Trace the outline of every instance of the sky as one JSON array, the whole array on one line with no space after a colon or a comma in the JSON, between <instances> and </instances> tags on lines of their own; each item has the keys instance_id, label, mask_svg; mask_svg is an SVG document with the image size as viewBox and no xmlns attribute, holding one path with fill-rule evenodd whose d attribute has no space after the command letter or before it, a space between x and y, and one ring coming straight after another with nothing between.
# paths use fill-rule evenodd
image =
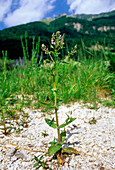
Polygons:
<instances>
[{"instance_id":1,"label":"sky","mask_svg":"<svg viewBox=\"0 0 115 170\"><path fill-rule=\"evenodd\" d=\"M66 13L67 15L76 14L82 14L80 13L89 14L98 14L104 12L108 12L114 10L115 10L115 0L0 0L0 30L10 27L31 22L37 21L50 17L52 18L60 14Z\"/></svg>"}]
</instances>

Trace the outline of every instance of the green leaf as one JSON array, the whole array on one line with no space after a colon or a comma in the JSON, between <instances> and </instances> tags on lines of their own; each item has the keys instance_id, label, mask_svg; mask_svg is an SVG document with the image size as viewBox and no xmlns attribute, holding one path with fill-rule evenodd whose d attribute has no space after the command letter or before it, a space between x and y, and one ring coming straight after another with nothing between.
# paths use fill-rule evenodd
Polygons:
<instances>
[{"instance_id":1,"label":"green leaf","mask_svg":"<svg viewBox=\"0 0 115 170\"><path fill-rule=\"evenodd\" d=\"M66 122L58 127L58 129L62 128L66 126L75 120L76 118L69 117L67 114L68 118L67 117Z\"/></svg>"},{"instance_id":2,"label":"green leaf","mask_svg":"<svg viewBox=\"0 0 115 170\"><path fill-rule=\"evenodd\" d=\"M39 163L38 162L34 164L33 168L36 168L34 167L38 166Z\"/></svg>"},{"instance_id":3,"label":"green leaf","mask_svg":"<svg viewBox=\"0 0 115 170\"><path fill-rule=\"evenodd\" d=\"M49 156L53 155L55 153L59 150L61 149L62 145L61 144L57 144L59 145L49 147L48 152L49 152Z\"/></svg>"},{"instance_id":4,"label":"green leaf","mask_svg":"<svg viewBox=\"0 0 115 170\"><path fill-rule=\"evenodd\" d=\"M40 160L43 158L43 154L42 156L39 155L38 157L34 155L34 158L30 161L36 160L39 164ZM39 159L39 157L40 157L40 158Z\"/></svg>"},{"instance_id":5,"label":"green leaf","mask_svg":"<svg viewBox=\"0 0 115 170\"><path fill-rule=\"evenodd\" d=\"M50 52L54 55L52 56L55 56L55 52L53 51Z\"/></svg>"},{"instance_id":6,"label":"green leaf","mask_svg":"<svg viewBox=\"0 0 115 170\"><path fill-rule=\"evenodd\" d=\"M34 158L36 161L39 161L37 157L35 155Z\"/></svg>"},{"instance_id":7,"label":"green leaf","mask_svg":"<svg viewBox=\"0 0 115 170\"><path fill-rule=\"evenodd\" d=\"M80 154L78 153L80 152L75 149L71 147L66 147L68 148L63 148L62 153L65 153L63 152L68 153L70 154L73 153L77 155Z\"/></svg>"},{"instance_id":8,"label":"green leaf","mask_svg":"<svg viewBox=\"0 0 115 170\"><path fill-rule=\"evenodd\" d=\"M53 48L54 50L54 48L51 44L51 48Z\"/></svg>"},{"instance_id":9,"label":"green leaf","mask_svg":"<svg viewBox=\"0 0 115 170\"><path fill-rule=\"evenodd\" d=\"M3 119L3 115L0 115L1 119Z\"/></svg>"},{"instance_id":10,"label":"green leaf","mask_svg":"<svg viewBox=\"0 0 115 170\"><path fill-rule=\"evenodd\" d=\"M41 165L44 169L45 167L45 163L43 162L41 162Z\"/></svg>"},{"instance_id":11,"label":"green leaf","mask_svg":"<svg viewBox=\"0 0 115 170\"><path fill-rule=\"evenodd\" d=\"M39 159L40 162L43 157L43 154Z\"/></svg>"},{"instance_id":12,"label":"green leaf","mask_svg":"<svg viewBox=\"0 0 115 170\"><path fill-rule=\"evenodd\" d=\"M59 100L58 102L57 100L57 105L58 107L62 104L63 100Z\"/></svg>"},{"instance_id":13,"label":"green leaf","mask_svg":"<svg viewBox=\"0 0 115 170\"><path fill-rule=\"evenodd\" d=\"M53 142L49 142L49 145L50 143L52 147L53 146L57 144L59 142L55 142L55 137Z\"/></svg>"},{"instance_id":14,"label":"green leaf","mask_svg":"<svg viewBox=\"0 0 115 170\"><path fill-rule=\"evenodd\" d=\"M65 140L66 136L66 132L64 131L60 134L61 136L61 143L63 144Z\"/></svg>"},{"instance_id":15,"label":"green leaf","mask_svg":"<svg viewBox=\"0 0 115 170\"><path fill-rule=\"evenodd\" d=\"M54 121L55 123L54 118L52 120L45 118L46 123L51 127L53 128L57 128L56 122L55 124Z\"/></svg>"}]
</instances>

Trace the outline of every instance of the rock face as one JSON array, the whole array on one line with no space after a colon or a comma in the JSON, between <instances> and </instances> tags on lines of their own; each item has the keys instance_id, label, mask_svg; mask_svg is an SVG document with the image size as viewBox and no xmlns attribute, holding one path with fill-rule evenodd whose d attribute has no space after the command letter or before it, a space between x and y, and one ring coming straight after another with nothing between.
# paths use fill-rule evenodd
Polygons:
<instances>
[{"instance_id":1,"label":"rock face","mask_svg":"<svg viewBox=\"0 0 115 170\"><path fill-rule=\"evenodd\" d=\"M96 30L103 32L105 31L105 32L109 30L115 30L115 29L114 25L113 27L107 26L102 26L104 27L100 27Z\"/></svg>"},{"instance_id":2,"label":"rock face","mask_svg":"<svg viewBox=\"0 0 115 170\"><path fill-rule=\"evenodd\" d=\"M76 30L79 31L84 27L79 23L73 23L74 28L78 29Z\"/></svg>"},{"instance_id":3,"label":"rock face","mask_svg":"<svg viewBox=\"0 0 115 170\"><path fill-rule=\"evenodd\" d=\"M115 164L114 160L115 160L114 154L115 144L115 109L108 108L100 106L98 110L93 110L88 108L82 104L75 103L69 107L63 105L59 108L58 112L59 118L59 123L62 124L65 120L67 118L66 113L72 117L76 117L76 120L66 127L66 131L67 135L66 140L64 144L66 148L66 146L72 147L76 149L80 152L80 155L68 155L63 166L58 167L57 161L53 158L52 162L48 162L49 167L53 169L68 170L89 170L93 169L98 170L102 169L109 170L115 169ZM35 162L30 160L36 155L37 156L46 152L48 148L50 141L53 141L55 135L57 140L57 131L48 126L45 122L42 112L39 110L32 110L26 109L30 116L28 120L29 127L27 128L23 127L19 134L13 133L8 136L3 135L0 139L0 170L6 169L11 170L15 169L18 170L22 169L26 170L30 170L34 169L33 166ZM46 112L45 116L48 118L53 118L51 117L55 115L48 115Z\"/></svg>"},{"instance_id":4,"label":"rock face","mask_svg":"<svg viewBox=\"0 0 115 170\"><path fill-rule=\"evenodd\" d=\"M92 29L94 30L98 29L97 30L102 32L106 32L110 30L115 30L115 27L113 26L107 26L99 27L93 26ZM77 23L73 22L73 26L78 32L82 30L83 30L84 26L78 22ZM87 34L89 34L89 31L87 30L84 32ZM71 25L69 23L65 23L65 25Z\"/></svg>"}]
</instances>

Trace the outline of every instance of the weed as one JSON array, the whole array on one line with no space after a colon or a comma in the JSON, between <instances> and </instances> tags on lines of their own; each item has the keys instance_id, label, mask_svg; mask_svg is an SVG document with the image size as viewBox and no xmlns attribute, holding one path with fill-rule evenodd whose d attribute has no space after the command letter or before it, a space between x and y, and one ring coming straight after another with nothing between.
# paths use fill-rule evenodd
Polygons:
<instances>
[{"instance_id":1,"label":"weed","mask_svg":"<svg viewBox=\"0 0 115 170\"><path fill-rule=\"evenodd\" d=\"M89 124L96 124L97 120L96 121L95 117L91 117L93 118L89 121Z\"/></svg>"},{"instance_id":2,"label":"weed","mask_svg":"<svg viewBox=\"0 0 115 170\"><path fill-rule=\"evenodd\" d=\"M37 162L35 163L33 168L38 167L39 168L41 166L45 169L49 168L48 167L47 163L43 161L42 162L43 155L38 155L40 156L34 156L34 157L31 161L35 160Z\"/></svg>"},{"instance_id":3,"label":"weed","mask_svg":"<svg viewBox=\"0 0 115 170\"><path fill-rule=\"evenodd\" d=\"M24 104L22 103L24 103L24 99L20 102L13 93L12 95L12 84L8 79L8 72L6 64L7 62L7 52L3 52L5 51L1 52L3 53L3 61L4 65L3 72L1 78L2 80L0 86L1 84L0 93L0 124L4 125L3 126L3 128L4 132L2 132L6 135L11 131L9 130L13 128L11 127L7 127L6 124L7 120L10 119L19 119L20 117L19 112L17 115L17 111L18 113L19 111L23 113L23 118L27 116L24 112L22 108L23 108ZM22 79L22 74L20 78ZM19 102L21 103L18 103Z\"/></svg>"},{"instance_id":4,"label":"weed","mask_svg":"<svg viewBox=\"0 0 115 170\"><path fill-rule=\"evenodd\" d=\"M46 133L46 129L43 133L42 131L42 136L45 137L49 135Z\"/></svg>"},{"instance_id":5,"label":"weed","mask_svg":"<svg viewBox=\"0 0 115 170\"><path fill-rule=\"evenodd\" d=\"M64 33L63 36L61 36L59 31L57 31L55 35L54 33L52 36L51 43L51 47L52 51L49 51L43 43L42 48L42 50L46 52L45 53L49 55L52 62L52 72L53 84L53 88L51 89L53 93L54 97L54 104L55 105L51 106L45 102L46 103L41 102L42 104L47 105L50 107L55 109L55 119L53 118L51 119L45 118L46 123L51 127L55 129L57 129L58 138L58 142L55 141L55 139L54 137L54 141L50 142L49 144L51 145L48 150L48 152L49 156L50 156L54 155L57 159L60 164L63 164L64 162L64 158L63 153L75 153L76 155L77 151L75 149L71 148L62 148L62 146L65 140L66 136L66 134L65 127L76 119L76 118L69 117L69 115L67 115L67 118L63 124L59 125L58 109L60 104L63 102L57 98L57 90L58 92L57 85L57 80L56 82L57 74L57 63L59 63L58 55L60 54L60 50L64 48L63 46L64 44ZM75 46L70 53L69 51L68 53L68 57L70 57L71 54L76 53L76 50L77 46ZM61 127L62 128L64 128L64 131L60 132ZM42 157L41 155L40 160L41 162ZM39 162L40 163L38 159L37 162ZM38 166L38 163L37 164Z\"/></svg>"}]
</instances>

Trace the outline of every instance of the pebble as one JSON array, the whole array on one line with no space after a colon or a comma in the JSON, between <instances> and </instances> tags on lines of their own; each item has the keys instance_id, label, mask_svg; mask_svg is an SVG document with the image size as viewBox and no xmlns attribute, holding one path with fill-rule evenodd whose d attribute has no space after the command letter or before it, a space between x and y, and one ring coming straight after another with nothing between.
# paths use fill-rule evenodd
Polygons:
<instances>
[{"instance_id":1,"label":"pebble","mask_svg":"<svg viewBox=\"0 0 115 170\"><path fill-rule=\"evenodd\" d=\"M70 124L65 128L67 133L66 140L64 144L65 147L69 146L75 149L81 153L78 155L73 154L68 156L65 160L65 164L58 167L57 160L52 160L52 162L48 162L49 167L53 169L64 170L101 170L99 169L110 170L115 169L115 165L114 162L115 158L114 154L115 142L115 109L104 107L100 105L98 110L88 109L85 104L81 103L81 104L76 102L68 107L65 105L60 106L58 111L59 119L59 124L62 124L67 118L67 114L71 116L76 118L76 120ZM31 161L32 157L33 159L35 154L37 156L47 152L50 140L52 142L55 136L57 141L57 133L56 129L54 129L48 126L45 121L45 117L41 117L43 113L39 110L35 110L29 109L31 110L25 108L25 112L29 114L28 124L28 128L24 128L24 126L20 120L17 122L20 124L15 124L15 129L20 130L17 135L14 128L11 129L11 133L9 136L5 136L1 130L0 135L0 158L1 170L6 170L4 169L13 170L33 170L33 167L36 161ZM88 122L95 118L96 122L95 124L91 124ZM53 115L49 115L46 113L46 118L52 118ZM13 125L13 122L7 121L8 123ZM38 170L44 170L41 166ZM42 134L48 134L45 136Z\"/></svg>"},{"instance_id":2,"label":"pebble","mask_svg":"<svg viewBox=\"0 0 115 170\"><path fill-rule=\"evenodd\" d=\"M13 156L15 154L16 150L16 148L12 147L11 146L11 150L10 148L6 154L6 156Z\"/></svg>"},{"instance_id":3,"label":"pebble","mask_svg":"<svg viewBox=\"0 0 115 170\"><path fill-rule=\"evenodd\" d=\"M23 130L23 126L20 126L20 130Z\"/></svg>"},{"instance_id":4,"label":"pebble","mask_svg":"<svg viewBox=\"0 0 115 170\"><path fill-rule=\"evenodd\" d=\"M11 159L12 163L18 159L16 156L13 156Z\"/></svg>"},{"instance_id":5,"label":"pebble","mask_svg":"<svg viewBox=\"0 0 115 170\"><path fill-rule=\"evenodd\" d=\"M28 155L24 152L26 151L22 151L18 150L15 154L16 155L18 159L27 159L28 157Z\"/></svg>"},{"instance_id":6,"label":"pebble","mask_svg":"<svg viewBox=\"0 0 115 170\"><path fill-rule=\"evenodd\" d=\"M6 136L4 134L0 132L0 138L4 138Z\"/></svg>"}]
</instances>

